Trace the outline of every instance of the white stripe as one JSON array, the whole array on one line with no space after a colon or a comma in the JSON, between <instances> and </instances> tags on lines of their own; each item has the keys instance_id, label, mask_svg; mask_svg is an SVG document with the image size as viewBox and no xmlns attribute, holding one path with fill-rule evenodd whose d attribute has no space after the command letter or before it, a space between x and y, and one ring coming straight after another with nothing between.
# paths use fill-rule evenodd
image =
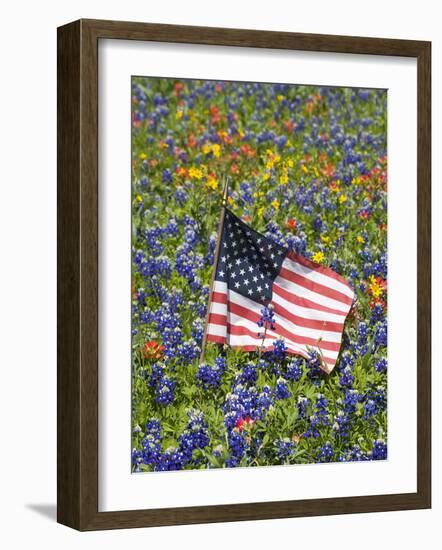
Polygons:
<instances>
[{"instance_id":1,"label":"white stripe","mask_svg":"<svg viewBox=\"0 0 442 550\"><path fill-rule=\"evenodd\" d=\"M276 322L290 332L300 336L312 338L317 341L322 340L326 342L341 343L341 332L329 331L323 331L306 327L298 326L291 321L280 315L276 315ZM230 290L228 294L229 300L235 304L250 310L256 314L261 315L262 306L256 302L235 292ZM211 312L226 315L226 308L225 304L220 304L212 303L213 309L211 307ZM290 312L293 308L293 304L290 304L276 295L274 295L273 300L282 305ZM318 311L318 317L315 318L321 321L325 318L333 314ZM234 320L237 316L229 312L230 320L230 324L237 324ZM252 330L257 330L257 325L249 321L253 327ZM339 318L338 322L342 322L345 316L342 317L334 316ZM220 284L227 288L225 282Z\"/></svg>"},{"instance_id":2,"label":"white stripe","mask_svg":"<svg viewBox=\"0 0 442 550\"><path fill-rule=\"evenodd\" d=\"M341 342L341 332L335 332L323 331L300 326L294 324L285 318L279 315L275 315L275 322L291 333L301 337L313 338L320 346L319 340L323 340L324 342L337 343ZM234 325L242 318L231 312L229 312L230 323ZM254 326L256 331L257 324L248 320Z\"/></svg>"},{"instance_id":3,"label":"white stripe","mask_svg":"<svg viewBox=\"0 0 442 550\"><path fill-rule=\"evenodd\" d=\"M215 292L226 293L227 293L228 287L227 288L227 283L218 281L219 280L215 280L214 282L213 289Z\"/></svg>"},{"instance_id":4,"label":"white stripe","mask_svg":"<svg viewBox=\"0 0 442 550\"><path fill-rule=\"evenodd\" d=\"M226 317L229 323L234 326L241 326L256 334L254 338L258 344L256 345L261 345L261 338L257 335L264 330L251 320L233 313L229 312ZM308 352L306 344L299 344L284 336L279 335L278 333L269 329L267 332L268 335L277 337L282 337L286 343L286 345L298 350L302 350ZM310 345L309 347L317 349L321 349L322 354L332 359L336 359L338 355L338 351L326 350L320 348L320 343L317 345ZM219 325L214 325L211 323L208 327L217 327L216 332L209 328L209 332L220 336L225 336L225 332L221 334L220 329L226 328ZM277 321L283 326L284 325L278 317ZM298 331L296 335L302 336ZM251 336L247 336L247 338L252 338Z\"/></svg>"},{"instance_id":5,"label":"white stripe","mask_svg":"<svg viewBox=\"0 0 442 550\"><path fill-rule=\"evenodd\" d=\"M209 334L223 337L227 337L227 326L218 325L210 323L208 325L207 334Z\"/></svg>"},{"instance_id":6,"label":"white stripe","mask_svg":"<svg viewBox=\"0 0 442 550\"><path fill-rule=\"evenodd\" d=\"M210 313L223 315L227 315L228 309L227 304L222 303L212 302L211 305L210 309Z\"/></svg>"},{"instance_id":7,"label":"white stripe","mask_svg":"<svg viewBox=\"0 0 442 550\"><path fill-rule=\"evenodd\" d=\"M282 265L282 267L300 275L312 281L333 289L344 294L353 300L354 294L350 287L333 278L322 273L304 266L290 258L286 257Z\"/></svg>"},{"instance_id":8,"label":"white stripe","mask_svg":"<svg viewBox=\"0 0 442 550\"><path fill-rule=\"evenodd\" d=\"M321 321L328 321L343 324L345 320L346 314L335 314L322 311L310 308L299 306L293 303L288 301L284 298L280 296L275 292L273 292L272 301L280 305L292 313L306 319Z\"/></svg>"},{"instance_id":9,"label":"white stripe","mask_svg":"<svg viewBox=\"0 0 442 550\"><path fill-rule=\"evenodd\" d=\"M296 295L300 298L303 298L320 305L340 311L346 314L350 310L350 305L334 300L323 295L312 291L306 288L286 279L279 275L275 280L274 283L291 293Z\"/></svg>"}]
</instances>

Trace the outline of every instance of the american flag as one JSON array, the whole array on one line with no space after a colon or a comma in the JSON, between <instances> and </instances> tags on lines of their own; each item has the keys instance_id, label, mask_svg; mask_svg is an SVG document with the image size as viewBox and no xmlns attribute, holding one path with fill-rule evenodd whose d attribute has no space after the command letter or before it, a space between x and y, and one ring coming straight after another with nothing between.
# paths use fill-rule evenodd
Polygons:
<instances>
[{"instance_id":1,"label":"american flag","mask_svg":"<svg viewBox=\"0 0 442 550\"><path fill-rule=\"evenodd\" d=\"M336 362L339 353L345 319L351 308L354 296L352 288L342 277L331 269L317 264L284 248L272 240L255 231L226 208L223 223L217 263L211 295L206 336L207 341L222 344L248 351L271 350L276 339L283 338L289 353L309 358L314 350L321 356L323 369L330 373ZM266 329L265 336L256 323L261 319L264 305L273 308L275 320L272 329Z\"/></svg>"}]
</instances>

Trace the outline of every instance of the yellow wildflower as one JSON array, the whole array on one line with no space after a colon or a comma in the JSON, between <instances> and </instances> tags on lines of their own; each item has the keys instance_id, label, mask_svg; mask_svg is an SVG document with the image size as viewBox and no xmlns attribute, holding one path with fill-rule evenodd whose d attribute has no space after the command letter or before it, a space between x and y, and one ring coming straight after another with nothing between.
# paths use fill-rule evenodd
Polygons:
<instances>
[{"instance_id":1,"label":"yellow wildflower","mask_svg":"<svg viewBox=\"0 0 442 550\"><path fill-rule=\"evenodd\" d=\"M342 204L346 202L347 200L347 199L346 195L340 195L338 201Z\"/></svg>"},{"instance_id":2,"label":"yellow wildflower","mask_svg":"<svg viewBox=\"0 0 442 550\"><path fill-rule=\"evenodd\" d=\"M291 158L287 160L287 165L290 169L291 168L295 165L294 164L293 158L292 160Z\"/></svg>"},{"instance_id":3,"label":"yellow wildflower","mask_svg":"<svg viewBox=\"0 0 442 550\"><path fill-rule=\"evenodd\" d=\"M370 280L370 284L369 288L371 293L374 298L379 298L382 294L382 288L379 284L374 276L375 275L371 275L369 279Z\"/></svg>"},{"instance_id":4,"label":"yellow wildflower","mask_svg":"<svg viewBox=\"0 0 442 550\"><path fill-rule=\"evenodd\" d=\"M322 251L318 251L313 255L312 260L316 263L321 263L324 261L325 257Z\"/></svg>"},{"instance_id":5,"label":"yellow wildflower","mask_svg":"<svg viewBox=\"0 0 442 550\"><path fill-rule=\"evenodd\" d=\"M301 166L301 170L302 169L304 173L308 173L308 169L303 163Z\"/></svg>"},{"instance_id":6,"label":"yellow wildflower","mask_svg":"<svg viewBox=\"0 0 442 550\"><path fill-rule=\"evenodd\" d=\"M212 145L212 149L213 155L217 158L219 158L221 153L221 148L219 144L214 144Z\"/></svg>"},{"instance_id":7,"label":"yellow wildflower","mask_svg":"<svg viewBox=\"0 0 442 550\"><path fill-rule=\"evenodd\" d=\"M283 185L287 185L288 181L288 175L286 171L285 171L281 174L280 179L280 184Z\"/></svg>"},{"instance_id":8,"label":"yellow wildflower","mask_svg":"<svg viewBox=\"0 0 442 550\"><path fill-rule=\"evenodd\" d=\"M258 217L262 217L262 216L264 212L265 208L264 206L260 206L262 207L258 208L257 215L258 213Z\"/></svg>"},{"instance_id":9,"label":"yellow wildflower","mask_svg":"<svg viewBox=\"0 0 442 550\"><path fill-rule=\"evenodd\" d=\"M143 201L141 200L143 200L141 195L137 194L135 198L138 203L139 201L139 203Z\"/></svg>"},{"instance_id":10,"label":"yellow wildflower","mask_svg":"<svg viewBox=\"0 0 442 550\"><path fill-rule=\"evenodd\" d=\"M177 110L175 116L176 120L180 120L183 116L184 112L181 110Z\"/></svg>"},{"instance_id":11,"label":"yellow wildflower","mask_svg":"<svg viewBox=\"0 0 442 550\"><path fill-rule=\"evenodd\" d=\"M207 179L206 183L207 187L208 187L213 190L217 189L218 185L218 181L213 176L209 176Z\"/></svg>"},{"instance_id":12,"label":"yellow wildflower","mask_svg":"<svg viewBox=\"0 0 442 550\"><path fill-rule=\"evenodd\" d=\"M279 200L278 202L275 198L271 203L271 206L276 210L278 210L280 205Z\"/></svg>"},{"instance_id":13,"label":"yellow wildflower","mask_svg":"<svg viewBox=\"0 0 442 550\"><path fill-rule=\"evenodd\" d=\"M228 204L233 207L235 206L235 203L233 199L229 196L227 200Z\"/></svg>"},{"instance_id":14,"label":"yellow wildflower","mask_svg":"<svg viewBox=\"0 0 442 550\"><path fill-rule=\"evenodd\" d=\"M142 161L147 159L147 154L143 152L144 153L140 153L139 155L139 159L142 160Z\"/></svg>"},{"instance_id":15,"label":"yellow wildflower","mask_svg":"<svg viewBox=\"0 0 442 550\"><path fill-rule=\"evenodd\" d=\"M270 176L271 175L267 172L266 172L263 177L264 182L265 181L269 180Z\"/></svg>"},{"instance_id":16,"label":"yellow wildflower","mask_svg":"<svg viewBox=\"0 0 442 550\"><path fill-rule=\"evenodd\" d=\"M207 143L205 143L203 147L203 153L205 154L209 154L211 151L211 145Z\"/></svg>"},{"instance_id":17,"label":"yellow wildflower","mask_svg":"<svg viewBox=\"0 0 442 550\"><path fill-rule=\"evenodd\" d=\"M201 169L193 166L189 169L189 177L192 178L199 180L202 178L203 174Z\"/></svg>"},{"instance_id":18,"label":"yellow wildflower","mask_svg":"<svg viewBox=\"0 0 442 550\"><path fill-rule=\"evenodd\" d=\"M314 167L314 172L316 177L320 177L318 176L320 175L318 170L317 167Z\"/></svg>"},{"instance_id":19,"label":"yellow wildflower","mask_svg":"<svg viewBox=\"0 0 442 550\"><path fill-rule=\"evenodd\" d=\"M363 243L365 242L364 236L363 238L361 235L358 235L357 238L357 242L362 244Z\"/></svg>"},{"instance_id":20,"label":"yellow wildflower","mask_svg":"<svg viewBox=\"0 0 442 550\"><path fill-rule=\"evenodd\" d=\"M277 96L278 101L283 101L285 98L285 96L280 94L280 95Z\"/></svg>"},{"instance_id":21,"label":"yellow wildflower","mask_svg":"<svg viewBox=\"0 0 442 550\"><path fill-rule=\"evenodd\" d=\"M326 235L321 235L320 237L322 242L326 244L329 244L330 242L330 236Z\"/></svg>"}]
</instances>

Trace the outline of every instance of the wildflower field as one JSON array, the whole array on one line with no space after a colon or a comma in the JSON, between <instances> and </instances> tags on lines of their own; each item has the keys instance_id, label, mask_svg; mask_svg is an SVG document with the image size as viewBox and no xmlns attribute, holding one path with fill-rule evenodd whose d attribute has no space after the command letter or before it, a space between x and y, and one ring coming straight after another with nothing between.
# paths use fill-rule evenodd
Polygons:
<instances>
[{"instance_id":1,"label":"wildflower field","mask_svg":"<svg viewBox=\"0 0 442 550\"><path fill-rule=\"evenodd\" d=\"M134 77L132 83L132 466L133 472L387 459L387 91L293 85L181 80ZM357 295L345 325L343 341L337 363L331 374L325 374L315 353L307 358L288 354L282 339L272 351L248 352L208 343L203 364L199 362L212 273L224 180L229 177L228 208L258 232L312 261L328 266L346 279Z\"/></svg>"}]
</instances>

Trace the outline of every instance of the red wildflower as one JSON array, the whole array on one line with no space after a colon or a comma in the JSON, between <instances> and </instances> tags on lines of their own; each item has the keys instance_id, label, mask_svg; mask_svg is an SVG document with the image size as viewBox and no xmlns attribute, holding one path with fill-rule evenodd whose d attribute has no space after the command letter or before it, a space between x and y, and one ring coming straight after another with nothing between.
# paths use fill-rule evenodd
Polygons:
<instances>
[{"instance_id":1,"label":"red wildflower","mask_svg":"<svg viewBox=\"0 0 442 550\"><path fill-rule=\"evenodd\" d=\"M291 218L286 221L286 227L291 230L294 231L296 230L297 224L297 220L292 218Z\"/></svg>"},{"instance_id":2,"label":"red wildflower","mask_svg":"<svg viewBox=\"0 0 442 550\"><path fill-rule=\"evenodd\" d=\"M285 120L283 124L288 132L292 132L296 125L292 120L287 120L286 122Z\"/></svg>"},{"instance_id":3,"label":"red wildflower","mask_svg":"<svg viewBox=\"0 0 442 550\"><path fill-rule=\"evenodd\" d=\"M142 349L142 354L145 359L152 359L156 360L161 359L164 350L164 346L157 341L153 340L144 343Z\"/></svg>"},{"instance_id":4,"label":"red wildflower","mask_svg":"<svg viewBox=\"0 0 442 550\"><path fill-rule=\"evenodd\" d=\"M190 134L188 137L188 145L191 149L192 148L196 147L197 143L197 141L194 134Z\"/></svg>"},{"instance_id":5,"label":"red wildflower","mask_svg":"<svg viewBox=\"0 0 442 550\"><path fill-rule=\"evenodd\" d=\"M386 309L385 308L385 301L380 298L374 298L376 299L372 299L369 304L371 310L372 310L377 306L381 306L382 310Z\"/></svg>"},{"instance_id":6,"label":"red wildflower","mask_svg":"<svg viewBox=\"0 0 442 550\"><path fill-rule=\"evenodd\" d=\"M184 87L184 84L181 82L176 82L175 85L175 91L176 95L180 95Z\"/></svg>"},{"instance_id":7,"label":"red wildflower","mask_svg":"<svg viewBox=\"0 0 442 550\"><path fill-rule=\"evenodd\" d=\"M251 158L256 156L256 150L251 147L250 146L250 145L246 143L247 144L242 145L240 149L241 153L245 155L246 157Z\"/></svg>"},{"instance_id":8,"label":"red wildflower","mask_svg":"<svg viewBox=\"0 0 442 550\"><path fill-rule=\"evenodd\" d=\"M249 426L252 427L255 421L250 418L250 416L246 416L245 418L239 418L236 423L235 426L241 433L245 428Z\"/></svg>"}]
</instances>

